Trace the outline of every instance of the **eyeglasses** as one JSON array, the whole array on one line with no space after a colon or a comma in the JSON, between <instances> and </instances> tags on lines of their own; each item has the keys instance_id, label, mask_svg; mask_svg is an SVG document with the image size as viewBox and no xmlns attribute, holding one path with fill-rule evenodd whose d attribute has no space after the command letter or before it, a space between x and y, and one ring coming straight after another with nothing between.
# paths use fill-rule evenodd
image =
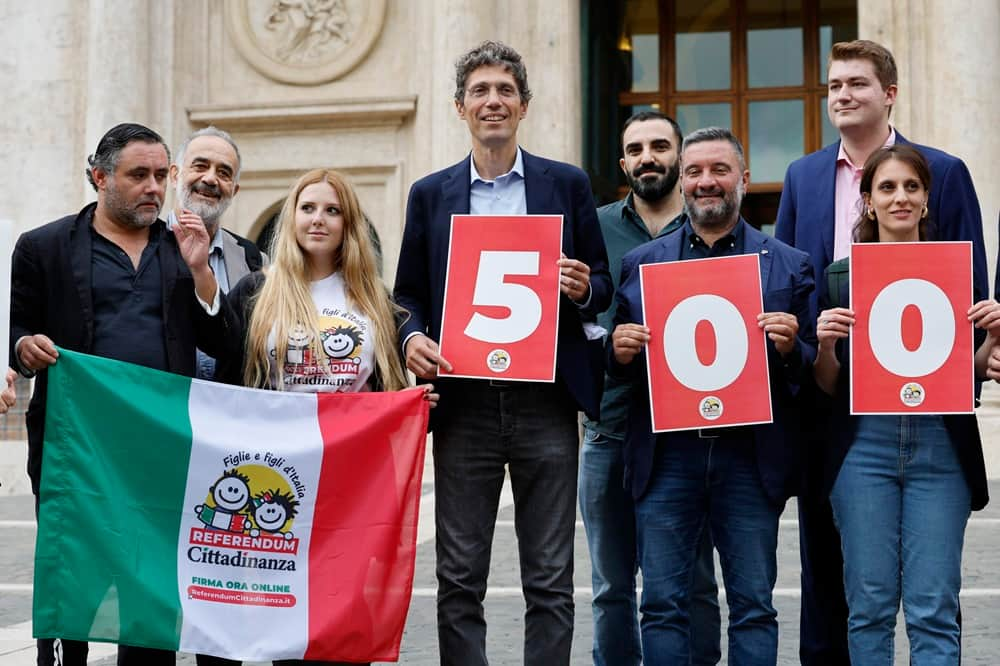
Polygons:
<instances>
[{"instance_id":1,"label":"eyeglasses","mask_svg":"<svg viewBox=\"0 0 1000 666\"><path fill-rule=\"evenodd\" d=\"M511 99L519 97L519 92L517 88L509 84L490 85L484 84L479 84L466 89L466 94L473 98L480 99L488 96L490 92L495 90L498 96L505 99Z\"/></svg>"}]
</instances>

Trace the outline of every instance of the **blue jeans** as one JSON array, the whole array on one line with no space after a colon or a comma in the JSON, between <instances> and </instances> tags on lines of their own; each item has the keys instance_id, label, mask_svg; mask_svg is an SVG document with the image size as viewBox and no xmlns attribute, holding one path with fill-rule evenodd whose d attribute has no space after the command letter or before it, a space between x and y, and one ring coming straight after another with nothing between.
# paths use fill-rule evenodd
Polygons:
<instances>
[{"instance_id":1,"label":"blue jeans","mask_svg":"<svg viewBox=\"0 0 1000 666\"><path fill-rule=\"evenodd\" d=\"M484 381L471 381L448 393L448 418L434 429L434 442L437 599L440 660L442 665L486 666L485 640L486 630L483 607L499 498L506 468L511 479L522 588L526 603L523 663L527 666L569 666L574 618L573 583L573 550L576 514L578 431L576 406L562 384L518 384L496 387Z\"/></svg>"},{"instance_id":2,"label":"blue jeans","mask_svg":"<svg viewBox=\"0 0 1000 666\"><path fill-rule=\"evenodd\" d=\"M845 585L849 609L848 642L853 664L892 664L894 656L894 628L901 598L914 666L960 663L959 597L964 530L971 510L970 492L955 451L941 417L936 415L859 416L855 438L838 474L831 495L834 517L841 534Z\"/></svg>"},{"instance_id":3,"label":"blue jeans","mask_svg":"<svg viewBox=\"0 0 1000 666\"><path fill-rule=\"evenodd\" d=\"M643 578L641 633L643 653L646 664L686 664L690 658L692 570L696 565L703 532L709 529L720 556L729 609L729 664L773 666L777 658L778 625L771 597L777 574L776 556L778 523L782 507L774 504L766 494L759 476L752 440L727 438L699 439L688 433L677 436L660 436L648 489L636 504L637 543Z\"/></svg>"},{"instance_id":4,"label":"blue jeans","mask_svg":"<svg viewBox=\"0 0 1000 666\"><path fill-rule=\"evenodd\" d=\"M594 621L593 662L595 666L638 666L642 661L636 595L636 577L638 566L634 501L624 485L623 441L587 428L580 455L579 500L592 566L592 608ZM721 659L718 591L714 575L713 550L709 531L705 530L695 567L690 611L692 664L716 664Z\"/></svg>"}]
</instances>

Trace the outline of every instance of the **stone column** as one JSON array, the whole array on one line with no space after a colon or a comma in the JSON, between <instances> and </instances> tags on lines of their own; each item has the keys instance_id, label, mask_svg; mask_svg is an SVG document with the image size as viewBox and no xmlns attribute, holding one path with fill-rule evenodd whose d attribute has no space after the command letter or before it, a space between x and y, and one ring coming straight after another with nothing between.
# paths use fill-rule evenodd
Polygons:
<instances>
[{"instance_id":1,"label":"stone column","mask_svg":"<svg viewBox=\"0 0 1000 666\"><path fill-rule=\"evenodd\" d=\"M28 187L23 177L12 177L0 182L0 216L13 219L19 233L78 209L89 194L84 189L83 169L81 89L78 82L82 77L85 19L84 5L73 0L52 0L27 4L19 0L0 0L0 41L4 46L0 56L0 80L4 93L4 108L0 118L0 159L22 175L34 175Z\"/></svg>"},{"instance_id":2,"label":"stone column","mask_svg":"<svg viewBox=\"0 0 1000 666\"><path fill-rule=\"evenodd\" d=\"M461 53L486 39L500 40L515 48L524 58L528 71L529 84L534 94L527 117L519 129L519 141L529 150L548 157L578 163L581 155L581 121L579 31L579 6L571 0L553 0L544 4L531 0L519 0L486 2L474 0L435 0L420 21L431 33L432 55L426 62L427 71L421 71L423 63L415 68L417 76L422 77L420 89L424 91L418 104L416 143L427 145L429 157L428 170L444 167L456 161L470 149L468 130L454 112L454 62ZM428 163L418 157L417 163Z\"/></svg>"},{"instance_id":3,"label":"stone column","mask_svg":"<svg viewBox=\"0 0 1000 666\"><path fill-rule=\"evenodd\" d=\"M84 90L86 110L85 144L88 155L95 149L100 138L108 129L121 122L152 123L150 97L155 84L151 80L151 62L163 53L157 49L150 18L151 0L91 0L87 5L86 86Z\"/></svg>"},{"instance_id":4,"label":"stone column","mask_svg":"<svg viewBox=\"0 0 1000 666\"><path fill-rule=\"evenodd\" d=\"M511 3L509 13L511 44L518 49L526 61L529 83L534 94L526 121L519 132L521 141L529 150L543 156L579 165L582 157L582 113L583 105L580 75L580 26L579 3L569 0L552 0L540 3L533 0L518 0Z\"/></svg>"},{"instance_id":5,"label":"stone column","mask_svg":"<svg viewBox=\"0 0 1000 666\"><path fill-rule=\"evenodd\" d=\"M909 139L942 149L963 159L971 171L982 208L991 284L997 257L997 223L1000 206L1000 188L992 165L1000 151L1000 134L995 130L997 111L1000 106L1000 39L1000 5L994 0L973 0L959 5L943 0L880 0L872 3L859 3L859 36L881 42L893 51L899 70L899 97L893 112L893 122Z\"/></svg>"},{"instance_id":6,"label":"stone column","mask_svg":"<svg viewBox=\"0 0 1000 666\"><path fill-rule=\"evenodd\" d=\"M414 165L427 164L427 172L413 174L413 180L432 170L439 169L455 162L472 148L465 123L458 118L454 107L455 75L454 63L461 54L485 39L505 39L497 29L497 19L502 12L497 12L497 4L475 0L434 0L426 18L431 30L431 56L427 64L428 69L424 74L424 93L418 103L418 114L426 122L418 122L419 126L428 128L429 132L423 137L416 135L417 144L425 144L431 160L417 158ZM418 154L425 151L418 149Z\"/></svg>"}]
</instances>

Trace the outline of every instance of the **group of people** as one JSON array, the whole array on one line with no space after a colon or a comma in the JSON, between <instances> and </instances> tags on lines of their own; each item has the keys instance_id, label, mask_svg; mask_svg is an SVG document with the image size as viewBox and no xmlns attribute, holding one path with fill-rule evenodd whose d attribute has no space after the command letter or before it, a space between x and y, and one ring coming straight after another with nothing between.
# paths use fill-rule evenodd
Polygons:
<instances>
[{"instance_id":1,"label":"group of people","mask_svg":"<svg viewBox=\"0 0 1000 666\"><path fill-rule=\"evenodd\" d=\"M986 504L985 469L974 415L848 417L846 344L854 319L847 293L829 294L827 268L848 254L851 241L972 240L977 301L967 314L977 330L976 372L980 379L1000 377L1000 306L987 298L982 225L969 173L956 157L905 141L888 123L898 84L891 54L876 43L860 41L835 45L829 61L829 114L842 140L789 166L774 239L739 216L749 181L742 145L726 128L701 128L685 136L675 121L656 111L639 112L624 123L621 164L631 190L624 200L596 210L586 174L574 166L532 155L517 145L517 130L532 97L519 53L498 42L483 42L456 62L455 110L468 127L473 150L464 160L419 180L411 188L393 294L381 284L372 229L349 182L338 172L318 168L303 174L289 190L267 255L219 224L238 189L242 158L232 137L213 126L197 131L181 145L172 163L164 139L141 124L119 124L102 138L86 170L98 200L81 211L21 235L12 257L11 358L17 372L37 379L27 417L30 476L36 499L40 485L47 368L58 361L57 346L191 376L268 389L295 391L399 390L413 372L432 406L438 631L441 664L487 664L484 604L501 485L510 474L524 599L524 664L569 664L574 623L573 548L578 492L593 568L594 664L718 663L721 636L713 551L719 552L729 609L729 659L734 664L776 664L778 632L773 604L778 521L788 497L799 496L803 567L801 655L805 664L891 662L894 621L902 598L914 663L958 663L960 644L959 588L962 537L969 512ZM653 434L642 359L650 335L642 320L638 268L643 264L741 254L758 255L765 311L757 319L767 339L773 423ZM437 377L452 370L439 349L451 216L551 214L563 216L556 382L543 383ZM333 362L322 313L337 310L362 329L360 362L348 370ZM84 642L39 640L38 664L86 664ZM119 664L173 664L173 653L120 645ZM175 190L173 211L158 219L168 186ZM199 665L236 663L200 654ZM591 334L595 323L607 331L606 341ZM637 601L636 574L641 570L644 589ZM586 415L581 448L578 413Z\"/></svg>"},{"instance_id":2,"label":"group of people","mask_svg":"<svg viewBox=\"0 0 1000 666\"><path fill-rule=\"evenodd\" d=\"M27 416L29 443L28 471L37 501L40 484L46 402L47 368L57 361L61 347L200 378L262 388L308 392L335 391L400 390L408 384L396 332L401 313L380 281L372 232L351 185L337 172L318 168L302 175L291 189L277 223L270 259L245 239L221 228L219 221L238 190L241 159L233 137L213 127L197 131L181 145L172 164L165 141L150 128L129 123L108 130L89 161L88 176L98 199L78 213L23 234L16 244L12 262L11 357L22 375L37 377ZM358 363L333 363L324 340L332 333L323 326L323 312L335 311L364 332L356 338ZM38 640L38 664L86 664L88 645L80 640ZM173 664L174 653L122 644L118 658L120 664ZM164 222L158 218L168 184L175 189L175 205ZM213 665L237 663L217 657L199 654L198 664ZM424 396L433 404L438 399L429 383Z\"/></svg>"},{"instance_id":3,"label":"group of people","mask_svg":"<svg viewBox=\"0 0 1000 666\"><path fill-rule=\"evenodd\" d=\"M893 663L896 616L902 602L913 664L958 664L961 652L961 555L966 521L988 501L982 448L975 415L850 416L848 340L855 320L849 301L849 256L852 242L968 241L972 244L974 303L965 314L975 329L975 391L982 380L1000 378L1000 305L989 299L981 215L969 172L960 160L941 151L909 143L889 123L898 88L893 54L874 41L835 43L828 60L828 114L841 140L788 166L773 239L760 233L739 216L749 179L741 143L728 129L703 128L684 136L675 121L653 110L635 114L623 126L621 166L631 187L627 198L598 210L616 284L616 304L600 316L608 331L607 374L599 420L587 422L580 467L580 504L593 566L594 664L715 664L722 657L713 547L718 553L726 588L730 664L776 664L778 627L771 594L775 583L778 519L789 496L798 496L802 581L799 651L801 663L811 665ZM753 253L759 257L764 310L757 319L767 338L773 423L652 434L644 361L650 330L643 325L639 270L642 264ZM635 579L641 569L643 590L637 605Z\"/></svg>"}]
</instances>

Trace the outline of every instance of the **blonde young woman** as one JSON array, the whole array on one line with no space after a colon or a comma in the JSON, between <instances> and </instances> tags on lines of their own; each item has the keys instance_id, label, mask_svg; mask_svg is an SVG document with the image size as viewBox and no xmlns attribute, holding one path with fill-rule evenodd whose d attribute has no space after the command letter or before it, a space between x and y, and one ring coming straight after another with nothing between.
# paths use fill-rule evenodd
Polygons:
<instances>
[{"instance_id":1,"label":"blonde young woman","mask_svg":"<svg viewBox=\"0 0 1000 666\"><path fill-rule=\"evenodd\" d=\"M303 174L292 187L281 212L270 252L272 265L241 280L228 295L227 316L242 333L243 348L220 366L225 380L253 387L302 392L343 392L400 390L408 384L397 341L397 319L402 311L392 303L379 275L368 227L354 191L342 175L333 170L316 169ZM438 396L428 384L425 397L434 405ZM294 664L302 662L294 660L275 663Z\"/></svg>"}]
</instances>

